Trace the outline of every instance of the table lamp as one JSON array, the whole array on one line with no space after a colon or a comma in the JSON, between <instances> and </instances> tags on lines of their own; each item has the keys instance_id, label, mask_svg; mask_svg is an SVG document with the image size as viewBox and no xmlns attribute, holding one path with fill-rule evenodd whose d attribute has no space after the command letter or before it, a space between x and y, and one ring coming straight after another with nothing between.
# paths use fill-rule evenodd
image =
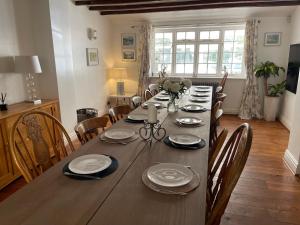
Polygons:
<instances>
[{"instance_id":1,"label":"table lamp","mask_svg":"<svg viewBox=\"0 0 300 225\"><path fill-rule=\"evenodd\" d=\"M125 85L124 81L127 77L127 68L112 68L111 71L111 78L116 79L116 91L117 95L124 95L125 93Z\"/></svg>"},{"instance_id":2,"label":"table lamp","mask_svg":"<svg viewBox=\"0 0 300 225\"><path fill-rule=\"evenodd\" d=\"M16 56L15 59L15 72L18 73L24 73L26 76L26 85L28 97L28 102L31 102L35 104L39 104L41 103L41 99L37 97L37 92L35 78L35 74L41 74L42 72L38 56Z\"/></svg>"}]
</instances>

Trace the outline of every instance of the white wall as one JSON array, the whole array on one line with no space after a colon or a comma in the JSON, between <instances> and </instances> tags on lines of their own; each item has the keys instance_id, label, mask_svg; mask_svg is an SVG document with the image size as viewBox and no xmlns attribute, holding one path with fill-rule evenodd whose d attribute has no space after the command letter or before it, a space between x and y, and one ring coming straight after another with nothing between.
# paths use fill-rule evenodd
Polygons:
<instances>
[{"instance_id":1,"label":"white wall","mask_svg":"<svg viewBox=\"0 0 300 225\"><path fill-rule=\"evenodd\" d=\"M296 96L293 92L286 91L283 97L283 101L282 110L280 115L280 119L283 124L289 129L291 129L293 123L292 119L294 116L294 108L295 104ZM290 44L299 44L300 42L300 7L298 6L297 6L292 16L291 25L291 31Z\"/></svg>"},{"instance_id":2,"label":"white wall","mask_svg":"<svg viewBox=\"0 0 300 225\"><path fill-rule=\"evenodd\" d=\"M92 107L98 109L100 114L105 113L106 99L106 69L110 62L110 38L109 23L106 18L102 17L96 12L91 12L85 7L80 7L76 6L70 1L52 0L50 3L51 25L53 41L58 91L59 96L62 120L63 124L71 135L75 134L73 130L77 122L76 115L76 109L86 107ZM99 54L99 66L88 67L86 57L86 48L98 48ZM94 41L87 40L87 28L90 27L98 31L98 39Z\"/></svg>"},{"instance_id":3,"label":"white wall","mask_svg":"<svg viewBox=\"0 0 300 225\"><path fill-rule=\"evenodd\" d=\"M1 0L0 3L0 92L7 92L7 103L10 104L26 100L26 93L24 83L24 74L16 74L12 73L13 69L13 65L8 62L4 57L17 55L22 54L24 55L32 53L32 46L30 41L26 46L28 38L24 30L29 29L30 31L30 26L24 21L28 21L28 7L26 7L28 1L24 0L18 6L14 3L17 1L7 0Z\"/></svg>"},{"instance_id":4,"label":"white wall","mask_svg":"<svg viewBox=\"0 0 300 225\"><path fill-rule=\"evenodd\" d=\"M288 148L285 153L284 159L287 164L292 170L295 174L300 174L300 138L299 140L300 134L300 103L300 78L298 82L297 94L296 95L290 92L286 91L285 100L286 107L284 113L281 118L283 120L288 120L290 127L290 138ZM292 17L292 23L291 44L296 44L300 43L300 6L297 7Z\"/></svg>"}]
</instances>

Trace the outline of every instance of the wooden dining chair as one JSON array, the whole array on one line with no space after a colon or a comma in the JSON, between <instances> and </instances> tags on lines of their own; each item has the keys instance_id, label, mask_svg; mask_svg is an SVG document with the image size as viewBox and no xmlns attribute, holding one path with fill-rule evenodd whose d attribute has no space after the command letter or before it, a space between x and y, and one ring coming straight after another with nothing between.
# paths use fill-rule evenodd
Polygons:
<instances>
[{"instance_id":1,"label":"wooden dining chair","mask_svg":"<svg viewBox=\"0 0 300 225\"><path fill-rule=\"evenodd\" d=\"M129 114L131 111L131 109L129 105L119 105L121 106L117 106L109 109L109 117L112 124L116 123L119 120L123 118L123 116Z\"/></svg>"},{"instance_id":2,"label":"wooden dining chair","mask_svg":"<svg viewBox=\"0 0 300 225\"><path fill-rule=\"evenodd\" d=\"M152 95L153 96L159 93L159 85L157 84L149 84L148 88Z\"/></svg>"},{"instance_id":3,"label":"wooden dining chair","mask_svg":"<svg viewBox=\"0 0 300 225\"><path fill-rule=\"evenodd\" d=\"M219 85L221 88L222 89L218 92L221 93L224 91L225 86L228 76L228 72L225 72L225 73Z\"/></svg>"},{"instance_id":4,"label":"wooden dining chair","mask_svg":"<svg viewBox=\"0 0 300 225\"><path fill-rule=\"evenodd\" d=\"M222 103L223 102L219 101L217 102L216 102L212 109L211 114L210 132L210 146L211 148L214 144L218 136L218 125L220 124L220 120L223 115Z\"/></svg>"},{"instance_id":5,"label":"wooden dining chair","mask_svg":"<svg viewBox=\"0 0 300 225\"><path fill-rule=\"evenodd\" d=\"M228 134L228 130L225 128L224 128L216 139L216 140L213 144L209 151L209 159L208 168L208 172L210 172L216 159L220 152L223 146L225 141Z\"/></svg>"},{"instance_id":6,"label":"wooden dining chair","mask_svg":"<svg viewBox=\"0 0 300 225\"><path fill-rule=\"evenodd\" d=\"M24 113L17 119L12 128L9 139L10 151L17 166L27 182L29 182L40 175L59 161L75 150L71 140L63 125L53 116L43 111L34 111L32 112Z\"/></svg>"},{"instance_id":7,"label":"wooden dining chair","mask_svg":"<svg viewBox=\"0 0 300 225\"><path fill-rule=\"evenodd\" d=\"M109 119L107 116L103 116L101 117L97 117L88 119L81 122L76 125L74 129L77 136L82 145L86 143L90 140L97 136L99 133L99 129L102 129L103 132L106 126L107 128L107 126Z\"/></svg>"},{"instance_id":8,"label":"wooden dining chair","mask_svg":"<svg viewBox=\"0 0 300 225\"><path fill-rule=\"evenodd\" d=\"M132 98L132 104L134 108L135 108L139 107L142 103L142 97L140 96L135 96L133 97Z\"/></svg>"},{"instance_id":9,"label":"wooden dining chair","mask_svg":"<svg viewBox=\"0 0 300 225\"><path fill-rule=\"evenodd\" d=\"M147 101L153 97L152 92L151 94L150 90L145 90L144 97L145 101Z\"/></svg>"},{"instance_id":10,"label":"wooden dining chair","mask_svg":"<svg viewBox=\"0 0 300 225\"><path fill-rule=\"evenodd\" d=\"M206 225L219 225L228 203L231 195L237 183L246 163L250 150L252 142L252 130L249 124L244 123L235 130L220 153L212 168L211 172L208 174L207 187L207 196L206 219Z\"/></svg>"},{"instance_id":11,"label":"wooden dining chair","mask_svg":"<svg viewBox=\"0 0 300 225\"><path fill-rule=\"evenodd\" d=\"M227 96L227 94L223 93L217 93L216 100L217 102L220 101L223 103Z\"/></svg>"}]
</instances>

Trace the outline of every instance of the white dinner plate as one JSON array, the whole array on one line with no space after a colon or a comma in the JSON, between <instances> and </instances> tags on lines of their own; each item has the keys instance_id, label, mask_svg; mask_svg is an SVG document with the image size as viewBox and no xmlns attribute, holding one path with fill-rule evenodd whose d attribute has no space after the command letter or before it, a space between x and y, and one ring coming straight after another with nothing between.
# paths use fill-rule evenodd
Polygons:
<instances>
[{"instance_id":1,"label":"white dinner plate","mask_svg":"<svg viewBox=\"0 0 300 225\"><path fill-rule=\"evenodd\" d=\"M159 94L166 96L170 96L169 95L167 92L163 91Z\"/></svg>"},{"instance_id":2,"label":"white dinner plate","mask_svg":"<svg viewBox=\"0 0 300 225\"><path fill-rule=\"evenodd\" d=\"M128 129L120 129L122 128L118 129L119 128L115 129L111 129L105 132L104 135L106 137L110 139L117 140L122 140L130 138L134 136L135 135L135 131Z\"/></svg>"},{"instance_id":3,"label":"white dinner plate","mask_svg":"<svg viewBox=\"0 0 300 225\"><path fill-rule=\"evenodd\" d=\"M148 108L148 105L149 103L154 104L156 108L161 108L162 107L162 103L158 102L145 102L143 105L144 108Z\"/></svg>"},{"instance_id":4,"label":"white dinner plate","mask_svg":"<svg viewBox=\"0 0 300 225\"><path fill-rule=\"evenodd\" d=\"M201 89L206 90L211 88L208 86L197 86L194 88L199 89Z\"/></svg>"},{"instance_id":5,"label":"white dinner plate","mask_svg":"<svg viewBox=\"0 0 300 225\"><path fill-rule=\"evenodd\" d=\"M210 95L202 93L194 93L190 95L196 97L200 97L204 98L205 96L205 98L210 97Z\"/></svg>"},{"instance_id":6,"label":"white dinner plate","mask_svg":"<svg viewBox=\"0 0 300 225\"><path fill-rule=\"evenodd\" d=\"M167 96L155 96L155 100L162 101L168 101L170 98Z\"/></svg>"},{"instance_id":7,"label":"white dinner plate","mask_svg":"<svg viewBox=\"0 0 300 225\"><path fill-rule=\"evenodd\" d=\"M146 114L130 114L126 117L131 120L138 121L146 120L148 117Z\"/></svg>"},{"instance_id":8,"label":"white dinner plate","mask_svg":"<svg viewBox=\"0 0 300 225\"><path fill-rule=\"evenodd\" d=\"M198 89L195 89L195 92L203 93L207 93L211 91L208 90Z\"/></svg>"},{"instance_id":9,"label":"white dinner plate","mask_svg":"<svg viewBox=\"0 0 300 225\"><path fill-rule=\"evenodd\" d=\"M201 138L198 137L194 135L188 134L172 134L174 135L170 135L169 138L170 141L176 144L183 145L192 145L197 144L201 142Z\"/></svg>"},{"instance_id":10,"label":"white dinner plate","mask_svg":"<svg viewBox=\"0 0 300 225\"><path fill-rule=\"evenodd\" d=\"M202 106L200 105L196 105L190 104L192 105L185 105L183 108L184 110L193 112L194 111L198 111L206 109Z\"/></svg>"},{"instance_id":11,"label":"white dinner plate","mask_svg":"<svg viewBox=\"0 0 300 225\"><path fill-rule=\"evenodd\" d=\"M107 156L98 154L90 154L88 155L84 155L77 158L76 158L70 162L68 166L71 171L78 174L91 174L99 172L104 170L110 166L112 162L111 158Z\"/></svg>"},{"instance_id":12,"label":"white dinner plate","mask_svg":"<svg viewBox=\"0 0 300 225\"><path fill-rule=\"evenodd\" d=\"M190 101L194 102L203 103L207 103L209 100L206 98L190 98Z\"/></svg>"},{"instance_id":13,"label":"white dinner plate","mask_svg":"<svg viewBox=\"0 0 300 225\"><path fill-rule=\"evenodd\" d=\"M147 172L147 176L150 181L158 185L166 187L178 187L183 186L191 182L193 178L193 172L188 168L183 165L172 163L160 163L149 168Z\"/></svg>"},{"instance_id":14,"label":"white dinner plate","mask_svg":"<svg viewBox=\"0 0 300 225\"><path fill-rule=\"evenodd\" d=\"M203 121L200 119L193 117L179 117L181 118L176 118L176 121L181 124L190 125L198 125L202 123Z\"/></svg>"}]
</instances>

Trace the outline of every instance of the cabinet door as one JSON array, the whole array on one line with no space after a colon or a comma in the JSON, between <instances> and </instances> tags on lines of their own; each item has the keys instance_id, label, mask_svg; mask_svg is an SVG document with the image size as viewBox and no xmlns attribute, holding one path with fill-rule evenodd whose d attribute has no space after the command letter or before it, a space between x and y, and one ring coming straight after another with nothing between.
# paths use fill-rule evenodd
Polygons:
<instances>
[{"instance_id":1,"label":"cabinet door","mask_svg":"<svg viewBox=\"0 0 300 225\"><path fill-rule=\"evenodd\" d=\"M19 174L14 174L13 170L14 164L12 161L12 158L9 151L8 144L7 134L5 131L4 121L0 121L0 189L1 189L14 180L18 175Z\"/></svg>"}]
</instances>

